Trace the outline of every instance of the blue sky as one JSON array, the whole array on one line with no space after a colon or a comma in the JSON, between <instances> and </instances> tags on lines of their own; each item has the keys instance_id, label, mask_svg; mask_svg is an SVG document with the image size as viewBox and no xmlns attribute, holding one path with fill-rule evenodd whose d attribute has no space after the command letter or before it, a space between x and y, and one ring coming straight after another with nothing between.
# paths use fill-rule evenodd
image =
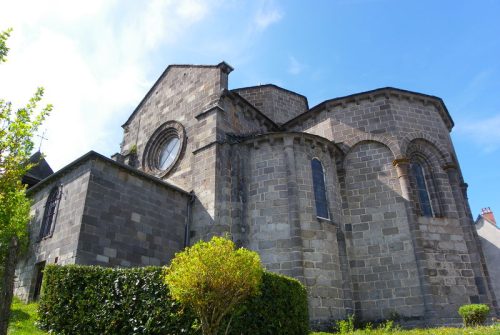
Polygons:
<instances>
[{"instance_id":1,"label":"blue sky","mask_svg":"<svg viewBox=\"0 0 500 335\"><path fill-rule=\"evenodd\" d=\"M425 1L368 0L318 1L238 1L234 0L138 1L62 1L20 1L1 2L0 30L13 26L9 62L0 66L0 96L20 104L28 99L38 85L46 88L46 101L54 104L54 111L45 126L47 140L42 147L50 164L57 169L92 149L108 156L118 151L122 134L121 125L168 64L217 64L223 59L236 69L230 76L230 88L268 83L273 83L307 96L311 107L326 99L387 86L391 86L438 96L444 100L455 122L452 135L465 179L469 184L469 197L474 216L486 205L500 212L500 1Z\"/></svg>"}]
</instances>

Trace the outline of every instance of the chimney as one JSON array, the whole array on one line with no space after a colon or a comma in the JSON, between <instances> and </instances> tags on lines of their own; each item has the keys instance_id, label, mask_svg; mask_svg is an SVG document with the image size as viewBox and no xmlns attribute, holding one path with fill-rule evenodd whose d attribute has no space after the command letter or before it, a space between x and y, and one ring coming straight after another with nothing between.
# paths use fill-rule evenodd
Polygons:
<instances>
[{"instance_id":1,"label":"chimney","mask_svg":"<svg viewBox=\"0 0 500 335\"><path fill-rule=\"evenodd\" d=\"M488 221L493 224L496 225L496 221L493 213L490 208L491 207L486 207L481 210L481 216Z\"/></svg>"}]
</instances>

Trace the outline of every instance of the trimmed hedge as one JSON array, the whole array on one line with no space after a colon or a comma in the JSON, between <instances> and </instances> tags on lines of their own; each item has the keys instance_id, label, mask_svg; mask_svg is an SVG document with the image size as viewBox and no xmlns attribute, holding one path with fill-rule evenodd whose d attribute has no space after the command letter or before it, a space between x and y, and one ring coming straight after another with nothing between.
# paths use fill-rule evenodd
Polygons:
<instances>
[{"instance_id":1,"label":"trimmed hedge","mask_svg":"<svg viewBox=\"0 0 500 335\"><path fill-rule=\"evenodd\" d=\"M194 318L191 313L182 310L181 306L170 299L168 288L162 283L163 269L159 267L152 267L125 269L117 269L89 266L58 266L50 265L45 268L41 297L39 305L39 326L46 331L51 330L59 334L197 334L192 329Z\"/></svg>"},{"instance_id":2,"label":"trimmed hedge","mask_svg":"<svg viewBox=\"0 0 500 335\"><path fill-rule=\"evenodd\" d=\"M263 280L261 288L261 295L252 298L247 301L233 317L231 321L231 334L247 334L300 335L309 333L308 305L307 304L307 293L304 287L299 281L289 277L269 272L264 272Z\"/></svg>"},{"instance_id":3,"label":"trimmed hedge","mask_svg":"<svg viewBox=\"0 0 500 335\"><path fill-rule=\"evenodd\" d=\"M170 297L168 288L163 282L163 268L159 267L116 269L91 266L62 266L48 265L44 271L44 279L39 309L39 324L42 329L59 334L175 334L200 334L198 323L192 312L184 309ZM270 273L264 273L261 290L262 294L247 301L231 319L231 334L280 334L303 335L308 334L308 317L306 292L304 286L294 279Z\"/></svg>"}]
</instances>

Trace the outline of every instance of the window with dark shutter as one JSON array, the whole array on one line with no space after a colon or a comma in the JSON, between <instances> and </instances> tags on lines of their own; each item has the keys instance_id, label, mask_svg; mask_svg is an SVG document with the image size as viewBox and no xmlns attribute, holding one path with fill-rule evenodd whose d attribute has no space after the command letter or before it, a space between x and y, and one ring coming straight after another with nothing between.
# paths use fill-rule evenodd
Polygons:
<instances>
[{"instance_id":1,"label":"window with dark shutter","mask_svg":"<svg viewBox=\"0 0 500 335\"><path fill-rule=\"evenodd\" d=\"M46 204L40 232L39 238L42 239L52 234L56 214L58 205L60 198L60 187L54 187L51 191L48 197Z\"/></svg>"},{"instance_id":2,"label":"window with dark shutter","mask_svg":"<svg viewBox=\"0 0 500 335\"><path fill-rule=\"evenodd\" d=\"M314 194L316 209L316 216L322 218L329 219L329 215L328 208L326 192L324 171L321 162L317 159L313 159L311 162L312 174Z\"/></svg>"}]
</instances>

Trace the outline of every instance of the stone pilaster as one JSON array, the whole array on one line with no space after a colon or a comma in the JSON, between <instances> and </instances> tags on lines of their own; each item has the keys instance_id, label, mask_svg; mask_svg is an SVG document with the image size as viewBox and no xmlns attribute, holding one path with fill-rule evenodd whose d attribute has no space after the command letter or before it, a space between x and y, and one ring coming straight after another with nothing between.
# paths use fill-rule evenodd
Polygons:
<instances>
[{"instance_id":1,"label":"stone pilaster","mask_svg":"<svg viewBox=\"0 0 500 335\"><path fill-rule=\"evenodd\" d=\"M393 161L393 165L396 169L397 174L401 189L401 193L405 206L407 214L409 229L411 236L411 240L417 265L418 277L424 306L424 319L429 320L432 316L432 308L433 298L432 291L428 283L424 277L425 270L427 266L425 258L425 253L422 247L421 241L422 237L418 225L414 209L412 205L411 187L410 186L409 169L410 161L406 158L400 158Z\"/></svg>"},{"instance_id":2,"label":"stone pilaster","mask_svg":"<svg viewBox=\"0 0 500 335\"><path fill-rule=\"evenodd\" d=\"M284 137L284 153L287 181L287 190L289 202L289 207L288 220L290 227L291 246L294 251L292 251L291 259L293 260L292 272L295 278L304 281L303 254L303 245L299 210L300 211L296 170L295 161L295 155L293 143L293 137Z\"/></svg>"}]
</instances>

